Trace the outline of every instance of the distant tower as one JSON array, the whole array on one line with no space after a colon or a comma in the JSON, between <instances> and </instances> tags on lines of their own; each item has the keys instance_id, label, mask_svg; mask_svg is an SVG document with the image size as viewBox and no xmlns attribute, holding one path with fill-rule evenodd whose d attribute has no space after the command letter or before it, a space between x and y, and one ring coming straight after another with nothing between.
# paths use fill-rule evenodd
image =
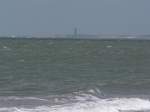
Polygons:
<instances>
[{"instance_id":1,"label":"distant tower","mask_svg":"<svg viewBox=\"0 0 150 112\"><path fill-rule=\"evenodd\" d=\"M77 37L78 35L78 33L77 28L74 28L74 35L72 36Z\"/></svg>"}]
</instances>

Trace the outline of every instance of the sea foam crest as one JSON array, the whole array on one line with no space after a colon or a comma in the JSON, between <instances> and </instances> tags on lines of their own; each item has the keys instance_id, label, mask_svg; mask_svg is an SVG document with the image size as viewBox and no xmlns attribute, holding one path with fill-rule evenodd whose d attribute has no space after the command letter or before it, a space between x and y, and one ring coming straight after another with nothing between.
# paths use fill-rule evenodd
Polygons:
<instances>
[{"instance_id":1,"label":"sea foam crest","mask_svg":"<svg viewBox=\"0 0 150 112\"><path fill-rule=\"evenodd\" d=\"M10 108L0 108L0 112L113 112L130 111L139 111L150 110L150 101L145 99L135 98L110 98L106 99L100 99L93 101L83 101L75 103L66 104L54 106L41 106L29 109L25 108L18 108L14 107Z\"/></svg>"}]
</instances>

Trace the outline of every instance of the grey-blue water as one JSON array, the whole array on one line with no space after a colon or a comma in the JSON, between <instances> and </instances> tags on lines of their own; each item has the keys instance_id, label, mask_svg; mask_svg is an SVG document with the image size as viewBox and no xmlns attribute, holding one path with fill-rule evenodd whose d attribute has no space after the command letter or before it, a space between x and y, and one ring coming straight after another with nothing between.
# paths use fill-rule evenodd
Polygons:
<instances>
[{"instance_id":1,"label":"grey-blue water","mask_svg":"<svg viewBox=\"0 0 150 112\"><path fill-rule=\"evenodd\" d=\"M149 99L150 93L150 41L146 40L86 40L78 39L76 40L70 39L6 39L0 39L0 112L102 112L137 111L150 111L150 103Z\"/></svg>"}]
</instances>

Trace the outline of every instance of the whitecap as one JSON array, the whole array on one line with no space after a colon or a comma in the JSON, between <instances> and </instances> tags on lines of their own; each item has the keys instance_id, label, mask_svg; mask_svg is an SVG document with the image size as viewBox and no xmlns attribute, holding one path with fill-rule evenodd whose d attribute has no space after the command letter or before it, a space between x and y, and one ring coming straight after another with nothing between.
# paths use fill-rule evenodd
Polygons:
<instances>
[{"instance_id":1,"label":"whitecap","mask_svg":"<svg viewBox=\"0 0 150 112\"><path fill-rule=\"evenodd\" d=\"M12 50L7 46L3 46L3 49L9 51L7 50Z\"/></svg>"},{"instance_id":2,"label":"whitecap","mask_svg":"<svg viewBox=\"0 0 150 112\"><path fill-rule=\"evenodd\" d=\"M112 48L114 46L110 45L105 46L108 48Z\"/></svg>"},{"instance_id":3,"label":"whitecap","mask_svg":"<svg viewBox=\"0 0 150 112\"><path fill-rule=\"evenodd\" d=\"M143 111L150 110L150 101L145 99L137 98L110 98L106 99L95 99L95 101L81 101L74 103L70 103L61 105L49 106L41 106L33 108L21 108L17 107L5 108L0 108L0 112L112 112L129 111Z\"/></svg>"},{"instance_id":4,"label":"whitecap","mask_svg":"<svg viewBox=\"0 0 150 112\"><path fill-rule=\"evenodd\" d=\"M17 61L21 62L25 62L25 60L23 59L21 59Z\"/></svg>"},{"instance_id":5,"label":"whitecap","mask_svg":"<svg viewBox=\"0 0 150 112\"><path fill-rule=\"evenodd\" d=\"M96 101L86 102L88 101L84 102L79 102L75 104L69 105L59 106L48 108L51 110L46 112L112 112L129 111L135 111L150 110L150 101L148 100L146 100L138 98L113 98L111 99L100 99Z\"/></svg>"}]
</instances>

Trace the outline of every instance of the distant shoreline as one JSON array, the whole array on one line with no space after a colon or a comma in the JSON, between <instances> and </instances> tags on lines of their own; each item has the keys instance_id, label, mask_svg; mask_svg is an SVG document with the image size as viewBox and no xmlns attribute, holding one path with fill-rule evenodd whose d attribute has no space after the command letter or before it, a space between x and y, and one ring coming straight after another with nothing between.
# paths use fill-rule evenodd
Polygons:
<instances>
[{"instance_id":1,"label":"distant shoreline","mask_svg":"<svg viewBox=\"0 0 150 112\"><path fill-rule=\"evenodd\" d=\"M0 36L0 39L54 39L52 40L60 39L58 40L62 39L65 40L63 39L67 40L65 39L70 40L150 40L150 35L111 35L107 34L109 35L75 35L77 36L73 35L61 35L47 36L43 37L45 36L13 36L15 35L11 36Z\"/></svg>"}]
</instances>

